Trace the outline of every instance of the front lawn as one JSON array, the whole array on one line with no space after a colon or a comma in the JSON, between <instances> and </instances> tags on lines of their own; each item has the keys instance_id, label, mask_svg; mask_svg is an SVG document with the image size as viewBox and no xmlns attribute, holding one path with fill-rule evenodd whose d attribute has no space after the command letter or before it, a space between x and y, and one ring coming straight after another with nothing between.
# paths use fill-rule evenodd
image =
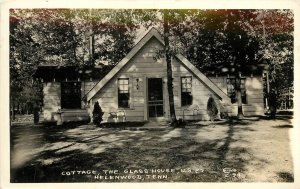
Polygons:
<instances>
[{"instance_id":1,"label":"front lawn","mask_svg":"<svg viewBox=\"0 0 300 189\"><path fill-rule=\"evenodd\" d=\"M127 130L123 125L118 128L99 128L92 125L83 125L75 127L37 126L11 126L11 182L293 182L293 166L289 138L289 131L293 128L289 119L266 120L262 119L251 120L220 122L207 124L195 123L189 124L184 128L175 129L167 127L163 130Z\"/></svg>"}]
</instances>

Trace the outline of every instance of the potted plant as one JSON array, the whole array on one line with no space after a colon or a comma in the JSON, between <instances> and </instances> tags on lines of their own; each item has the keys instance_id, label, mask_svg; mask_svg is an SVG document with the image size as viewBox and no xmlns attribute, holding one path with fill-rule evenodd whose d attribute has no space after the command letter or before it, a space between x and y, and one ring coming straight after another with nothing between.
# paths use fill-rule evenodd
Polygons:
<instances>
[{"instance_id":1,"label":"potted plant","mask_svg":"<svg viewBox=\"0 0 300 189\"><path fill-rule=\"evenodd\" d=\"M103 120L102 117L104 113L103 112L100 106L98 101L94 104L94 108L92 114L93 112L93 123L98 126L100 126L100 124Z\"/></svg>"},{"instance_id":2,"label":"potted plant","mask_svg":"<svg viewBox=\"0 0 300 189\"><path fill-rule=\"evenodd\" d=\"M216 117L218 113L218 109L215 101L213 97L210 94L210 96L207 103L207 112L210 118L210 121L214 121L214 120Z\"/></svg>"}]
</instances>

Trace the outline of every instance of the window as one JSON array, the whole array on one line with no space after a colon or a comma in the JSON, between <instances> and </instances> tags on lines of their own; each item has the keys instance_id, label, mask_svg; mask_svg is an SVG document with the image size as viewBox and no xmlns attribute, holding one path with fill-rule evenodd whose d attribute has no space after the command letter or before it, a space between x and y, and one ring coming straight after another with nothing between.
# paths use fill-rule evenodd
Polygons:
<instances>
[{"instance_id":1,"label":"window","mask_svg":"<svg viewBox=\"0 0 300 189\"><path fill-rule=\"evenodd\" d=\"M236 84L238 84L238 82L239 81L234 79L236 78L227 78L227 95L231 98L231 102L234 103L238 102L237 101L235 82L237 82ZM241 93L242 99L242 103L245 104L247 103L246 94L245 82L245 78L241 78L240 81Z\"/></svg>"},{"instance_id":2,"label":"window","mask_svg":"<svg viewBox=\"0 0 300 189\"><path fill-rule=\"evenodd\" d=\"M64 109L80 109L81 107L81 83L79 82L62 82L61 85L61 108Z\"/></svg>"},{"instance_id":3,"label":"window","mask_svg":"<svg viewBox=\"0 0 300 189\"><path fill-rule=\"evenodd\" d=\"M192 103L193 98L192 95L192 77L190 76L186 76L188 77L181 77L181 104L182 106L191 105Z\"/></svg>"},{"instance_id":4,"label":"window","mask_svg":"<svg viewBox=\"0 0 300 189\"><path fill-rule=\"evenodd\" d=\"M127 78L119 78L118 81L118 107L121 108L129 108L129 96L130 98L129 91L129 79Z\"/></svg>"}]
</instances>

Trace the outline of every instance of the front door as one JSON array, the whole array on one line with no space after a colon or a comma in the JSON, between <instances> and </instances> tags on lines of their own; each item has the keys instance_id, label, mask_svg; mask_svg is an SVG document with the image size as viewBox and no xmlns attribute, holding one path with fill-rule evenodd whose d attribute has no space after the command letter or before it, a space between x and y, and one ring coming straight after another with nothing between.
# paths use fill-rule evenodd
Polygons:
<instances>
[{"instance_id":1,"label":"front door","mask_svg":"<svg viewBox=\"0 0 300 189\"><path fill-rule=\"evenodd\" d=\"M151 118L162 117L164 116L163 97L163 89L162 78L149 78L148 81L148 107L149 117Z\"/></svg>"},{"instance_id":2,"label":"front door","mask_svg":"<svg viewBox=\"0 0 300 189\"><path fill-rule=\"evenodd\" d=\"M61 108L64 109L80 109L81 107L81 83L79 82L62 82L61 85Z\"/></svg>"}]
</instances>

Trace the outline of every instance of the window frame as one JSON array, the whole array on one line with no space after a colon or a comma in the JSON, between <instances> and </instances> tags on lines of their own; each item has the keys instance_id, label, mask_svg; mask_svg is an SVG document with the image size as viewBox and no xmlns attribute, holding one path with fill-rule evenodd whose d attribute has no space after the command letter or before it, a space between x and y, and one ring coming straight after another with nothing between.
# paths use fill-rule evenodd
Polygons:
<instances>
[{"instance_id":1,"label":"window frame","mask_svg":"<svg viewBox=\"0 0 300 189\"><path fill-rule=\"evenodd\" d=\"M236 104L237 102L237 96L235 86L235 79L237 78L231 77L227 78L226 77L227 94L231 100L231 103ZM246 85L246 78L242 77L244 78L240 78L241 89L242 99L242 104L248 104L247 94ZM233 90L234 91L234 95L230 95L231 91L230 93L229 90ZM232 85L232 89L229 89L229 80L231 85Z\"/></svg>"},{"instance_id":2,"label":"window frame","mask_svg":"<svg viewBox=\"0 0 300 189\"><path fill-rule=\"evenodd\" d=\"M130 78L126 77L128 78L117 78L117 99L118 103L117 104L119 109L126 109L130 108L131 103L130 102L131 91L130 90ZM120 100L120 94L127 94L127 106L122 105ZM127 83L120 83L120 81L127 81ZM123 92L124 93L120 93L120 91L123 91ZM123 89L119 89L122 87L119 87L122 86ZM128 89L124 89L125 86L125 88L126 88ZM126 92L128 93L124 92L125 91L128 91Z\"/></svg>"},{"instance_id":3,"label":"window frame","mask_svg":"<svg viewBox=\"0 0 300 189\"><path fill-rule=\"evenodd\" d=\"M189 75L185 76L181 76L180 79L180 99L181 105L182 107L191 106L193 103L193 77ZM190 83L187 82L183 83L183 79L185 78L190 78ZM183 93L189 93L191 99L185 99L185 100L182 98L186 98L187 95ZM190 87L184 87L184 84L188 85L189 83ZM185 90L187 91L182 91ZM189 88L189 92L188 90Z\"/></svg>"}]
</instances>

